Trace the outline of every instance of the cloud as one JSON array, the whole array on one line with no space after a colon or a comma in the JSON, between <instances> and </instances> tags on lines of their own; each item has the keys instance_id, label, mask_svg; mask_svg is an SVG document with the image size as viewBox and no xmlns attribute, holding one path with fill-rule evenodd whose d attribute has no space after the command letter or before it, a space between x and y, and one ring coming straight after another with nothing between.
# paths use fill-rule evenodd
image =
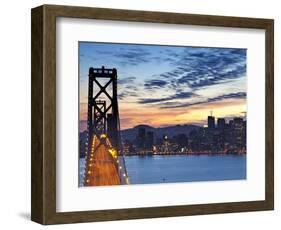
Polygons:
<instances>
[{"instance_id":1,"label":"cloud","mask_svg":"<svg viewBox=\"0 0 281 230\"><path fill-rule=\"evenodd\" d=\"M123 66L128 65L136 66L143 63L150 63L152 56L151 50L144 46L129 44L123 44L101 43L82 43L80 46L80 53L86 56L84 57L93 62L104 62L103 65L111 64L118 65L118 64Z\"/></svg>"},{"instance_id":2,"label":"cloud","mask_svg":"<svg viewBox=\"0 0 281 230\"><path fill-rule=\"evenodd\" d=\"M168 82L164 80L152 79L153 80L149 80L145 81L144 85L146 89L159 88L160 88L168 84Z\"/></svg>"},{"instance_id":3,"label":"cloud","mask_svg":"<svg viewBox=\"0 0 281 230\"><path fill-rule=\"evenodd\" d=\"M170 101L176 99L184 99L193 97L195 94L191 92L180 92L168 97L158 98L151 98L139 99L138 103L143 104L149 104L154 103L165 102Z\"/></svg>"},{"instance_id":4,"label":"cloud","mask_svg":"<svg viewBox=\"0 0 281 230\"><path fill-rule=\"evenodd\" d=\"M160 79L175 79L174 86L178 88L179 86L184 85L189 87L194 90L231 81L246 75L246 49L237 49L215 48L185 48L181 55L177 54L177 60L170 65L176 66L171 71L165 72L159 75Z\"/></svg>"},{"instance_id":5,"label":"cloud","mask_svg":"<svg viewBox=\"0 0 281 230\"><path fill-rule=\"evenodd\" d=\"M131 99L140 104L153 104L159 106L176 106L176 104L169 104L178 99L178 105L181 106L181 99L185 99L192 98L193 103L202 103L197 101L205 97L208 89L200 91L211 86L217 86L223 89L223 84L227 83L246 76L246 57L247 49L225 48L184 47L164 46L153 46L121 44L108 46L104 44L98 44L96 49L93 51L97 55L89 53L102 60L117 63L120 67L127 65L124 69L127 73L129 68L133 68L134 71L138 70L140 64L148 65L160 63L159 68L152 68L153 75L149 76L142 75L137 78L130 74L139 74L138 72L134 73L129 71L129 74L124 74L125 78L118 78L118 99L123 100ZM160 98L153 96L150 98L143 98L143 95L167 95ZM239 91L242 89L232 89L231 92ZM200 93L205 92L203 97ZM161 70L162 66L166 71ZM81 56L85 54L82 51Z\"/></svg>"},{"instance_id":6,"label":"cloud","mask_svg":"<svg viewBox=\"0 0 281 230\"><path fill-rule=\"evenodd\" d=\"M218 85L218 87L223 87L223 84L233 81L246 75L246 50L244 49L207 48L190 48L190 47L183 49L182 53L173 53L170 51L164 51L170 54L174 59L170 64L175 67L170 71L164 72L157 75L152 75L150 80L146 80L144 83L144 89L153 94L159 92L157 91L174 93L172 96L160 98L140 98L137 103L144 104L148 104L153 103L162 107L163 108L169 108L189 106L199 103L200 104L208 102L217 101L229 98L242 97L244 93L228 94L214 98L206 99L208 100L202 102L186 103L182 104L178 102L179 105L175 105L171 101L175 99L184 99L198 96L197 99L201 97L201 96L197 94L198 90L206 88L210 86Z\"/></svg>"},{"instance_id":7,"label":"cloud","mask_svg":"<svg viewBox=\"0 0 281 230\"><path fill-rule=\"evenodd\" d=\"M118 95L118 99L120 100L124 100L128 98L129 97L138 97L138 95L136 91L133 91L133 89L129 90L124 90L120 93Z\"/></svg>"},{"instance_id":8,"label":"cloud","mask_svg":"<svg viewBox=\"0 0 281 230\"><path fill-rule=\"evenodd\" d=\"M175 104L169 103L165 104L160 107L163 108L177 108L188 107L196 105L204 104L213 102L222 101L228 99L241 99L246 98L246 92L238 92L236 93L232 93L220 95L215 97L209 98L208 99L196 102L188 103L173 103Z\"/></svg>"},{"instance_id":9,"label":"cloud","mask_svg":"<svg viewBox=\"0 0 281 230\"><path fill-rule=\"evenodd\" d=\"M129 98L127 97L138 97L138 92L140 91L140 87L137 86L136 77L132 76L128 77L126 77L118 78L118 99L121 100L125 100Z\"/></svg>"},{"instance_id":10,"label":"cloud","mask_svg":"<svg viewBox=\"0 0 281 230\"><path fill-rule=\"evenodd\" d=\"M208 102L218 101L226 99L235 99L246 98L247 95L246 92L236 92L238 93L233 93L220 95L216 97L212 98L210 98L209 97Z\"/></svg>"},{"instance_id":11,"label":"cloud","mask_svg":"<svg viewBox=\"0 0 281 230\"><path fill-rule=\"evenodd\" d=\"M113 57L117 58L117 61L124 65L133 65L135 66L140 64L141 63L148 63L150 62L151 54L150 52L141 48L131 48L129 45L128 48L121 48L117 53L116 51L113 55Z\"/></svg>"},{"instance_id":12,"label":"cloud","mask_svg":"<svg viewBox=\"0 0 281 230\"><path fill-rule=\"evenodd\" d=\"M118 79L118 85L120 85L133 84L136 79L137 78L132 76L130 77L125 77L120 79L119 77Z\"/></svg>"},{"instance_id":13,"label":"cloud","mask_svg":"<svg viewBox=\"0 0 281 230\"><path fill-rule=\"evenodd\" d=\"M173 100L177 100L191 98L197 95L196 99L201 97L195 93L198 89L205 88L209 86L223 84L244 76L246 73L246 49L232 49L210 48L185 48L182 53L174 53L173 57L178 58L173 63L175 67L173 70L156 75L153 75L151 80L146 80L144 83L144 89L156 93L156 90L161 90L161 92L176 92L170 96L159 98L140 98L138 101L139 104L152 104L160 106L162 108L170 108L183 107L212 102L219 101L231 98L239 98L246 97L246 93L242 92L225 94L220 96L206 99L202 101L197 101L190 103L173 102ZM170 53L171 56L173 54L169 51L164 51Z\"/></svg>"}]
</instances>

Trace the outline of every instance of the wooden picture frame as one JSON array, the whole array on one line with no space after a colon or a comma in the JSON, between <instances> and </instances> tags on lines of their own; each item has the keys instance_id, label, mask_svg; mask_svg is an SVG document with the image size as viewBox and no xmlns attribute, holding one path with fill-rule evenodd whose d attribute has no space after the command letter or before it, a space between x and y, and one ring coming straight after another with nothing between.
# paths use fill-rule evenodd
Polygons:
<instances>
[{"instance_id":1,"label":"wooden picture frame","mask_svg":"<svg viewBox=\"0 0 281 230\"><path fill-rule=\"evenodd\" d=\"M32 9L32 121L32 167L31 190L32 194L31 219L36 222L43 224L57 224L83 222L149 218L207 214L239 212L265 210L272 210L274 206L274 87L274 20L266 19L231 17L187 14L123 10L68 6L44 5ZM266 146L265 175L266 179L265 186L265 200L259 201L206 204L140 208L103 210L96 211L56 212L56 21L56 17L64 17L109 20L117 20L135 22L164 23L211 26L264 29L266 36L265 66L266 86L266 129L265 140Z\"/></svg>"}]
</instances>

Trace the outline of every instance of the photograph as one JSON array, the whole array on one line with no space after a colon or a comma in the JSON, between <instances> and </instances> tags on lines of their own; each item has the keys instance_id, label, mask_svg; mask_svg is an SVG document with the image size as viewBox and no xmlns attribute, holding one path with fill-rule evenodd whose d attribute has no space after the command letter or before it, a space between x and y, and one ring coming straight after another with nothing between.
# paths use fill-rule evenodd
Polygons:
<instances>
[{"instance_id":1,"label":"photograph","mask_svg":"<svg viewBox=\"0 0 281 230\"><path fill-rule=\"evenodd\" d=\"M240 48L181 46L140 44L108 43L82 41L78 42L79 58L79 151L79 187L92 186L123 185L196 182L234 180L247 180L246 163L247 147L246 143L247 111L247 49Z\"/></svg>"},{"instance_id":2,"label":"photograph","mask_svg":"<svg viewBox=\"0 0 281 230\"><path fill-rule=\"evenodd\" d=\"M174 217L274 210L274 138L274 30L275 19L249 15L245 12L242 16L238 14L198 12L194 14L189 9L147 11L143 8L131 10L118 6L118 8L45 4L31 9L31 90L31 221L45 225Z\"/></svg>"}]
</instances>

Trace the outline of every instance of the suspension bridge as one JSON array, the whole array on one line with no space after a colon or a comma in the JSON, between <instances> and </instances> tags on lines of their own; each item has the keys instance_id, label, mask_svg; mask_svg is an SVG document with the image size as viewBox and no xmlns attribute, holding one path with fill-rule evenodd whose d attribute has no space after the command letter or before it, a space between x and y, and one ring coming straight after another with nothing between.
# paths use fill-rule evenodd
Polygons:
<instances>
[{"instance_id":1,"label":"suspension bridge","mask_svg":"<svg viewBox=\"0 0 281 230\"><path fill-rule=\"evenodd\" d=\"M114 185L129 184L129 178L126 169L120 132L120 125L117 94L117 69L105 69L103 65L102 68L89 68L88 89L88 97L87 140L84 182L84 186Z\"/></svg>"}]
</instances>

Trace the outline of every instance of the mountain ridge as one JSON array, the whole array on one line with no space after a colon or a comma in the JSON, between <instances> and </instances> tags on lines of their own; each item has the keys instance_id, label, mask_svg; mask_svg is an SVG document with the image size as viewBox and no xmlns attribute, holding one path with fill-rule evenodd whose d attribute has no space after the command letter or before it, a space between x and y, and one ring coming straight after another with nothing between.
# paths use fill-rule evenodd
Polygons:
<instances>
[{"instance_id":1,"label":"mountain ridge","mask_svg":"<svg viewBox=\"0 0 281 230\"><path fill-rule=\"evenodd\" d=\"M188 136L191 131L196 130L196 131L201 128L201 126L185 124L183 125L177 125L162 127L155 128L151 126L143 124L141 124L129 129L127 129L121 130L121 134L123 139L128 139L126 140L133 141L137 137L139 128L145 128L146 132L149 131L153 132L155 138L161 138L165 135L166 135L170 138L179 134L184 134Z\"/></svg>"}]
</instances>

